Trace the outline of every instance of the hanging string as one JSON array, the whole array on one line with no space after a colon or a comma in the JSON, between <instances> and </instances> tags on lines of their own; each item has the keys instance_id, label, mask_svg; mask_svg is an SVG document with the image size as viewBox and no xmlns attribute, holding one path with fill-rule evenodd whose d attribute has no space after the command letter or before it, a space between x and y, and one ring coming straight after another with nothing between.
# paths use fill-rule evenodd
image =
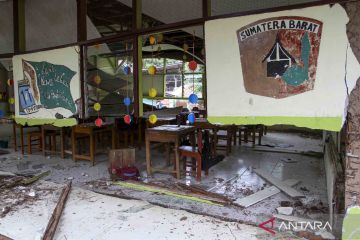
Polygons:
<instances>
[{"instance_id":1,"label":"hanging string","mask_svg":"<svg viewBox=\"0 0 360 240\"><path fill-rule=\"evenodd\" d=\"M193 55L192 58L194 62L195 60L194 61L195 51L195 29L193 32L193 47L192 51L193 49L192 53ZM193 94L195 91L195 70L193 70L193 76L192 74L193 80Z\"/></svg>"},{"instance_id":2,"label":"hanging string","mask_svg":"<svg viewBox=\"0 0 360 240\"><path fill-rule=\"evenodd\" d=\"M151 76L151 88L153 88L154 84L154 76ZM154 45L150 46L152 47L151 56L152 61L153 61L154 55L153 51L154 47ZM154 98L152 96L152 112L154 108L153 100L154 102Z\"/></svg>"}]
</instances>

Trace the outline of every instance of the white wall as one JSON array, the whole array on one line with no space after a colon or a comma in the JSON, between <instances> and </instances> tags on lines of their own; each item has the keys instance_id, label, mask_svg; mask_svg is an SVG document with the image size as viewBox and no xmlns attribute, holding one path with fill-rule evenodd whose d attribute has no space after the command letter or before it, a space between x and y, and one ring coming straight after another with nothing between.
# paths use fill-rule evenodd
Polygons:
<instances>
[{"instance_id":1,"label":"white wall","mask_svg":"<svg viewBox=\"0 0 360 240\"><path fill-rule=\"evenodd\" d=\"M262 14L253 15L208 21L205 24L207 79L208 113L210 117L253 117L257 116L272 117L343 117L346 108L347 90L344 80L345 74L347 79L347 86L350 92L353 88L359 75L359 65L352 51L348 46L348 41L346 33L346 25L348 18L343 8L339 5L335 5L331 8L327 5L316 7ZM323 28L314 90L282 99L276 99L252 94L245 91L238 41L236 31L242 27L259 20L278 16L299 16L313 18L323 22ZM348 65L345 73L345 61ZM300 127L307 127L306 124Z\"/></svg>"}]
</instances>

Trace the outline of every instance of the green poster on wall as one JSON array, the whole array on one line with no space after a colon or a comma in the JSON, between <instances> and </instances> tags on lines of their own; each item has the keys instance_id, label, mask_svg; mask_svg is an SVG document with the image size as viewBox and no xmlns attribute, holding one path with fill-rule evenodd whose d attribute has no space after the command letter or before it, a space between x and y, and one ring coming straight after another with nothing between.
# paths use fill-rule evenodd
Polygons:
<instances>
[{"instance_id":1,"label":"green poster on wall","mask_svg":"<svg viewBox=\"0 0 360 240\"><path fill-rule=\"evenodd\" d=\"M24 76L27 74L32 77L26 82L29 82L31 87L33 91L33 96L36 102L42 105L43 108L50 109L61 107L69 110L73 113L75 113L76 109L74 101L71 94L70 88L70 84L72 77L77 73L67 67L62 65L56 65L45 61L41 62L23 61Z\"/></svg>"}]
</instances>

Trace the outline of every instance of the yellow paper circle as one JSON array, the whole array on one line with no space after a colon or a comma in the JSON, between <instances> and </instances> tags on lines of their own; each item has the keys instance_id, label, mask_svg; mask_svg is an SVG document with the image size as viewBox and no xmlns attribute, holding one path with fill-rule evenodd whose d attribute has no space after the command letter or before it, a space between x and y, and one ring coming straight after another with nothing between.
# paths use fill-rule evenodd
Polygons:
<instances>
[{"instance_id":1,"label":"yellow paper circle","mask_svg":"<svg viewBox=\"0 0 360 240\"><path fill-rule=\"evenodd\" d=\"M149 39L150 44L153 45L155 44L156 40L157 39L153 36L150 36Z\"/></svg>"},{"instance_id":2,"label":"yellow paper circle","mask_svg":"<svg viewBox=\"0 0 360 240\"><path fill-rule=\"evenodd\" d=\"M189 49L189 45L185 43L183 45L183 49L184 51L188 51Z\"/></svg>"},{"instance_id":3,"label":"yellow paper circle","mask_svg":"<svg viewBox=\"0 0 360 240\"><path fill-rule=\"evenodd\" d=\"M151 75L155 75L156 71L156 67L154 66L150 66L148 69L148 73Z\"/></svg>"},{"instance_id":4,"label":"yellow paper circle","mask_svg":"<svg viewBox=\"0 0 360 240\"><path fill-rule=\"evenodd\" d=\"M157 90L154 88L150 88L149 91L149 96L152 98L156 97L157 93Z\"/></svg>"},{"instance_id":5,"label":"yellow paper circle","mask_svg":"<svg viewBox=\"0 0 360 240\"><path fill-rule=\"evenodd\" d=\"M0 101L3 97L2 94L0 94Z\"/></svg>"},{"instance_id":6,"label":"yellow paper circle","mask_svg":"<svg viewBox=\"0 0 360 240\"><path fill-rule=\"evenodd\" d=\"M149 121L151 124L155 124L157 121L157 116L155 114L151 114L149 117Z\"/></svg>"},{"instance_id":7,"label":"yellow paper circle","mask_svg":"<svg viewBox=\"0 0 360 240\"><path fill-rule=\"evenodd\" d=\"M94 81L98 86L101 82L101 77L98 75L97 74L94 78Z\"/></svg>"},{"instance_id":8,"label":"yellow paper circle","mask_svg":"<svg viewBox=\"0 0 360 240\"><path fill-rule=\"evenodd\" d=\"M14 104L15 101L14 98L13 99L12 97L8 99L8 101L10 104Z\"/></svg>"},{"instance_id":9,"label":"yellow paper circle","mask_svg":"<svg viewBox=\"0 0 360 240\"><path fill-rule=\"evenodd\" d=\"M93 106L95 111L100 111L101 107L101 104L99 103L95 103L94 106Z\"/></svg>"},{"instance_id":10,"label":"yellow paper circle","mask_svg":"<svg viewBox=\"0 0 360 240\"><path fill-rule=\"evenodd\" d=\"M9 79L7 81L8 86L11 86L12 85L12 81L13 80Z\"/></svg>"}]
</instances>

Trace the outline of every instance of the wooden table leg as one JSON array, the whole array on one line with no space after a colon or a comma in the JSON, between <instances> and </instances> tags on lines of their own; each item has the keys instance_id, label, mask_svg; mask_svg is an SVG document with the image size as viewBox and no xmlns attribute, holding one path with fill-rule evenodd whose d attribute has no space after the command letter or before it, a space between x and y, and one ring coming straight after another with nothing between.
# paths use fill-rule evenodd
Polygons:
<instances>
[{"instance_id":1,"label":"wooden table leg","mask_svg":"<svg viewBox=\"0 0 360 240\"><path fill-rule=\"evenodd\" d=\"M24 138L23 133L23 126L20 125L20 134L21 140L20 138L21 144L21 152L23 156L24 154L24 140L23 136Z\"/></svg>"},{"instance_id":2,"label":"wooden table leg","mask_svg":"<svg viewBox=\"0 0 360 240\"><path fill-rule=\"evenodd\" d=\"M252 131L252 135L253 133L252 137L252 141L253 145L251 146L255 147L256 137L256 126L253 126Z\"/></svg>"},{"instance_id":3,"label":"wooden table leg","mask_svg":"<svg viewBox=\"0 0 360 240\"><path fill-rule=\"evenodd\" d=\"M116 149L116 141L117 143L116 138L116 129L113 127L111 131L112 137L112 149Z\"/></svg>"},{"instance_id":4,"label":"wooden table leg","mask_svg":"<svg viewBox=\"0 0 360 240\"><path fill-rule=\"evenodd\" d=\"M165 149L166 147L165 153L166 151L167 166L170 166L171 162L170 155L170 143L165 143Z\"/></svg>"},{"instance_id":5,"label":"wooden table leg","mask_svg":"<svg viewBox=\"0 0 360 240\"><path fill-rule=\"evenodd\" d=\"M43 127L41 127L41 131L42 145L42 150L44 157L46 154L46 143L45 132L45 128Z\"/></svg>"},{"instance_id":6,"label":"wooden table leg","mask_svg":"<svg viewBox=\"0 0 360 240\"><path fill-rule=\"evenodd\" d=\"M14 151L17 151L17 143L16 128L16 123L13 123L13 137Z\"/></svg>"},{"instance_id":7,"label":"wooden table leg","mask_svg":"<svg viewBox=\"0 0 360 240\"><path fill-rule=\"evenodd\" d=\"M93 167L95 164L95 144L94 133L92 133L94 132L90 133L90 160L91 160Z\"/></svg>"},{"instance_id":8,"label":"wooden table leg","mask_svg":"<svg viewBox=\"0 0 360 240\"><path fill-rule=\"evenodd\" d=\"M138 142L138 146L139 150L141 150L142 140L142 126L141 122L142 122L140 118L138 123L138 127L137 131L138 129L138 134L137 138Z\"/></svg>"},{"instance_id":9,"label":"wooden table leg","mask_svg":"<svg viewBox=\"0 0 360 240\"><path fill-rule=\"evenodd\" d=\"M61 157L63 160L65 156L64 141L65 136L64 133L64 129L62 126L60 129L60 145Z\"/></svg>"},{"instance_id":10,"label":"wooden table leg","mask_svg":"<svg viewBox=\"0 0 360 240\"><path fill-rule=\"evenodd\" d=\"M151 162L150 143L147 133L145 133L145 137L146 151L146 159L147 169L147 173L148 177L151 176L152 172L151 171Z\"/></svg>"},{"instance_id":11,"label":"wooden table leg","mask_svg":"<svg viewBox=\"0 0 360 240\"><path fill-rule=\"evenodd\" d=\"M71 141L72 147L72 157L75 162L76 160L75 156L76 154L76 144L75 133L75 129L73 126L71 135L71 139L72 143Z\"/></svg>"},{"instance_id":12,"label":"wooden table leg","mask_svg":"<svg viewBox=\"0 0 360 240\"><path fill-rule=\"evenodd\" d=\"M261 139L263 135L263 127L261 126L259 126L259 132L258 145L261 145Z\"/></svg>"},{"instance_id":13,"label":"wooden table leg","mask_svg":"<svg viewBox=\"0 0 360 240\"><path fill-rule=\"evenodd\" d=\"M176 178L179 179L180 179L180 162L179 149L178 151L179 145L179 138L176 138L175 143L175 164Z\"/></svg>"}]
</instances>

